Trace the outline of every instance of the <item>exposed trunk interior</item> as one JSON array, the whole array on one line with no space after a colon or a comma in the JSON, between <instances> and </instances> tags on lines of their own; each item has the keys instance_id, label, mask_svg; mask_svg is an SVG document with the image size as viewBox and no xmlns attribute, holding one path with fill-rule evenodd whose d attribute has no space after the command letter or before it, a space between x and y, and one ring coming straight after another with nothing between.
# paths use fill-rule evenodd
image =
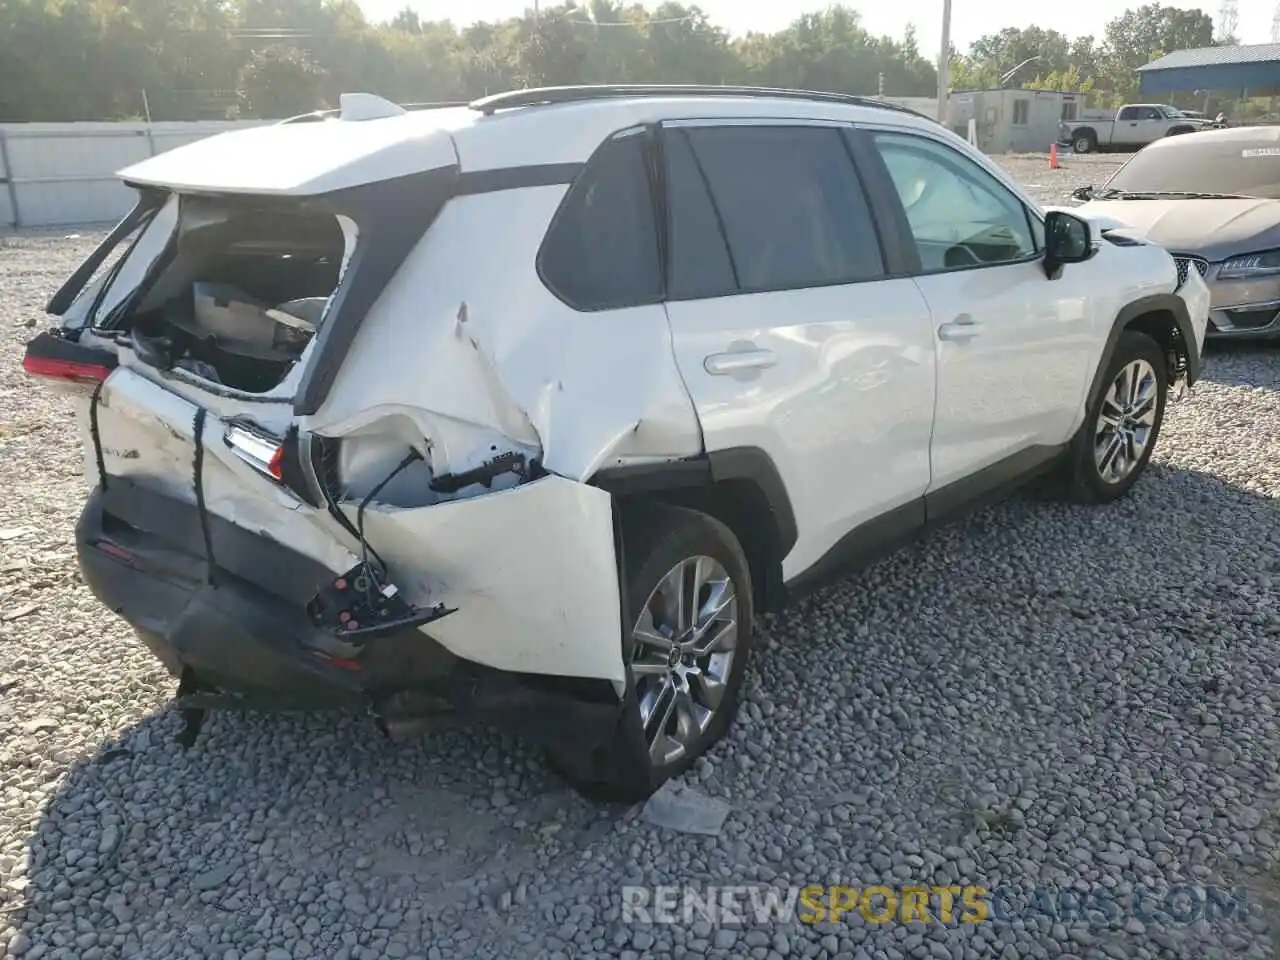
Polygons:
<instances>
[{"instance_id":1,"label":"exposed trunk interior","mask_svg":"<svg viewBox=\"0 0 1280 960\"><path fill-rule=\"evenodd\" d=\"M331 214L276 208L253 207L242 202L183 197L179 225L165 252L152 267L143 283L101 324L128 331L134 350L143 361L164 369L178 368L220 386L252 393L267 393L284 380L314 337L330 296L338 285L348 243L339 220Z\"/></svg>"}]
</instances>

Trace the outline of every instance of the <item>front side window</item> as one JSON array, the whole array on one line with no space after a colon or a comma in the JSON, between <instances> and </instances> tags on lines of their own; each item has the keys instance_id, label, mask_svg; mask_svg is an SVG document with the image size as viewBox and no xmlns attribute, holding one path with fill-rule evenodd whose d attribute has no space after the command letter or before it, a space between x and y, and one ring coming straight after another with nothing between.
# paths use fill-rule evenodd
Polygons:
<instances>
[{"instance_id":1,"label":"front side window","mask_svg":"<svg viewBox=\"0 0 1280 960\"><path fill-rule=\"evenodd\" d=\"M1131 121L1140 119L1140 113L1138 108L1134 107L1123 107L1118 116L1118 121Z\"/></svg>"},{"instance_id":2,"label":"front side window","mask_svg":"<svg viewBox=\"0 0 1280 960\"><path fill-rule=\"evenodd\" d=\"M723 286L730 274L738 292L763 292L866 281L884 277L885 267L873 218L841 131L835 127L732 125L670 128L668 153L672 210L672 256L679 261L700 262L707 271L709 289ZM672 296L696 294L702 279L683 275L682 263L672 262ZM713 225L728 244L728 264L716 240ZM690 252L692 242L706 246L705 252ZM692 202L705 190L710 203Z\"/></svg>"},{"instance_id":3,"label":"front side window","mask_svg":"<svg viewBox=\"0 0 1280 960\"><path fill-rule=\"evenodd\" d=\"M595 154L568 194L544 241L538 263L543 280L558 297L579 311L594 311L623 308L661 301L662 289L657 236L643 136L631 134L607 141Z\"/></svg>"},{"instance_id":4,"label":"front side window","mask_svg":"<svg viewBox=\"0 0 1280 960\"><path fill-rule=\"evenodd\" d=\"M887 133L874 135L875 143L893 181L918 250L924 273L1019 262L1036 256L1040 247L1033 232L1032 217L1018 197L981 167L952 148L927 138Z\"/></svg>"}]
</instances>

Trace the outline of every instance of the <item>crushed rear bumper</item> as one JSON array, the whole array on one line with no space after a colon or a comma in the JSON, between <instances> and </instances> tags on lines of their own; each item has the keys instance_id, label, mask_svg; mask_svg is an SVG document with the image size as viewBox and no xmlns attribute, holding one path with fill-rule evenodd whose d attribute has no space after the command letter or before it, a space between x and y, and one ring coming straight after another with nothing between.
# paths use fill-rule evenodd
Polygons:
<instances>
[{"instance_id":1,"label":"crushed rear bumper","mask_svg":"<svg viewBox=\"0 0 1280 960\"><path fill-rule=\"evenodd\" d=\"M609 740L622 712L619 698L610 682L505 672L457 657L419 628L410 627L367 640L356 657L335 655L326 645L331 636L316 628L305 607L316 591L339 575L308 558L216 516L207 517L215 567L205 560L199 513L196 506L141 489L120 478L110 478L106 491L97 487L88 498L77 528L77 552L83 577L97 599L133 626L140 639L183 685L184 706L265 709L368 708L390 720L411 720L440 713L490 724L567 753L589 752Z\"/></svg>"}]
</instances>

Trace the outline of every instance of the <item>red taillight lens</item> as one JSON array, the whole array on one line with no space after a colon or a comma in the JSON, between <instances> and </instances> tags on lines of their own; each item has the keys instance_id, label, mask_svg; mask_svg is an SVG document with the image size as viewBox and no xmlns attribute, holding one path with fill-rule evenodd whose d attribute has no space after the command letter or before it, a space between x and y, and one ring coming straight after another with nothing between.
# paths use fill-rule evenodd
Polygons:
<instances>
[{"instance_id":1,"label":"red taillight lens","mask_svg":"<svg viewBox=\"0 0 1280 960\"><path fill-rule=\"evenodd\" d=\"M262 431L243 424L232 423L228 428L224 436L225 443L243 460L257 470L278 482L283 482L283 462L285 449L278 439Z\"/></svg>"},{"instance_id":2,"label":"red taillight lens","mask_svg":"<svg viewBox=\"0 0 1280 960\"><path fill-rule=\"evenodd\" d=\"M93 544L99 551L127 564L134 565L136 558L132 552L108 540L98 540Z\"/></svg>"},{"instance_id":3,"label":"red taillight lens","mask_svg":"<svg viewBox=\"0 0 1280 960\"><path fill-rule=\"evenodd\" d=\"M29 375L68 382L94 384L103 382L111 372L107 366L46 357L26 355L23 362L24 371Z\"/></svg>"}]
</instances>

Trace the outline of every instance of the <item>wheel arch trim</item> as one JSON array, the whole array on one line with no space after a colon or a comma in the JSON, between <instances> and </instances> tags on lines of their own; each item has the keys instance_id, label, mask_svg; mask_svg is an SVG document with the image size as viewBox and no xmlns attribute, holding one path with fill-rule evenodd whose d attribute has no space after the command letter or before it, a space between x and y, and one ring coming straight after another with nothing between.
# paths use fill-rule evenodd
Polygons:
<instances>
[{"instance_id":1,"label":"wheel arch trim","mask_svg":"<svg viewBox=\"0 0 1280 960\"><path fill-rule=\"evenodd\" d=\"M771 456L761 448L743 445L656 464L640 464L601 468L589 482L618 496L649 494L738 480L754 483L769 504L778 544L783 556L790 552L799 537L795 514L784 482Z\"/></svg>"},{"instance_id":2,"label":"wheel arch trim","mask_svg":"<svg viewBox=\"0 0 1280 960\"><path fill-rule=\"evenodd\" d=\"M1087 400L1089 408L1093 405L1104 386L1103 375L1113 359L1118 342L1122 333L1133 328L1135 322L1146 316L1166 314L1170 316L1186 347L1187 385L1193 385L1199 378L1202 362L1199 352L1195 347L1196 341L1194 328L1185 300L1173 293L1163 293L1145 296L1127 304L1119 310L1109 332L1090 385Z\"/></svg>"},{"instance_id":3,"label":"wheel arch trim","mask_svg":"<svg viewBox=\"0 0 1280 960\"><path fill-rule=\"evenodd\" d=\"M785 484L771 456L763 449L751 445L723 449L663 463L627 465L603 468L589 482L620 497L660 493L713 485L733 481L744 481L755 486L768 504L779 564L791 550L799 538L794 510Z\"/></svg>"}]
</instances>

